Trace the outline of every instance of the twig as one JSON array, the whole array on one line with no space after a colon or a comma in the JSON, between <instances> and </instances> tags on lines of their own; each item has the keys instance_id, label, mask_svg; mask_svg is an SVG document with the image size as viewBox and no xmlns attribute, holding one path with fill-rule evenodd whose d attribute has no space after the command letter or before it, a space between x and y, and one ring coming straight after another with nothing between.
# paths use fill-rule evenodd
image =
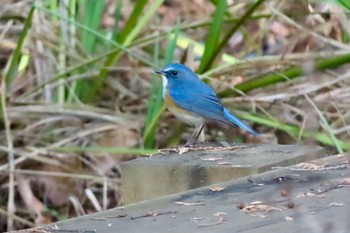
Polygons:
<instances>
[{"instance_id":1,"label":"twig","mask_svg":"<svg viewBox=\"0 0 350 233\"><path fill-rule=\"evenodd\" d=\"M13 172L16 174L30 175L45 176L52 176L59 177L72 178L81 179L98 180L102 180L106 177L102 176L97 176L85 174L79 174L69 173L57 172L41 171L31 170L19 169L15 169Z\"/></svg>"},{"instance_id":2,"label":"twig","mask_svg":"<svg viewBox=\"0 0 350 233\"><path fill-rule=\"evenodd\" d=\"M156 216L162 215L175 214L177 213L177 211L173 211L161 212L157 212L152 210L152 211L147 212L147 213L140 216L132 217L131 216L131 220L133 220L141 218Z\"/></svg>"},{"instance_id":3,"label":"twig","mask_svg":"<svg viewBox=\"0 0 350 233\"><path fill-rule=\"evenodd\" d=\"M159 149L157 152L165 154L163 153L175 152L181 154L192 151L206 151L210 152L223 151L229 151L241 149L248 147L246 146L241 145L224 147L220 146L200 146L200 145L196 147L192 146L182 146L171 148Z\"/></svg>"},{"instance_id":4,"label":"twig","mask_svg":"<svg viewBox=\"0 0 350 233\"><path fill-rule=\"evenodd\" d=\"M37 104L39 105L29 105L10 107L8 109L9 115L12 117L21 117L26 114L51 114L69 116L73 116L83 118L99 120L120 124L125 124L125 122L130 121L126 118L129 117L131 116L117 116L110 111L110 112L103 111L98 108L94 108L87 106L82 107L80 106L58 105L49 105L41 104L43 105Z\"/></svg>"},{"instance_id":5,"label":"twig","mask_svg":"<svg viewBox=\"0 0 350 233\"><path fill-rule=\"evenodd\" d=\"M12 231L13 229L14 217L15 213L14 194L15 196L14 187L14 171L15 167L14 160L13 143L10 125L11 124L8 117L6 98L6 83L5 78L2 79L1 88L1 104L2 108L1 110L3 115L3 119L6 135L7 144L8 152L9 176L8 197L8 204L7 209L8 213L7 218L7 231Z\"/></svg>"},{"instance_id":6,"label":"twig","mask_svg":"<svg viewBox=\"0 0 350 233\"><path fill-rule=\"evenodd\" d=\"M34 227L35 225L35 223L34 223L16 215L13 215L13 219L20 223L22 223L30 227ZM0 209L0 214L3 215L7 216L10 214L7 211L1 208Z\"/></svg>"},{"instance_id":7,"label":"twig","mask_svg":"<svg viewBox=\"0 0 350 233\"><path fill-rule=\"evenodd\" d=\"M222 224L224 221L224 217L222 216L220 216L218 221L213 223L203 224L199 224L196 226L201 227L206 227L218 225Z\"/></svg>"},{"instance_id":8,"label":"twig","mask_svg":"<svg viewBox=\"0 0 350 233\"><path fill-rule=\"evenodd\" d=\"M99 217L93 218L90 220L105 221L107 219L119 218L123 218L127 216L127 214L123 213L120 214L107 216L103 217Z\"/></svg>"}]
</instances>

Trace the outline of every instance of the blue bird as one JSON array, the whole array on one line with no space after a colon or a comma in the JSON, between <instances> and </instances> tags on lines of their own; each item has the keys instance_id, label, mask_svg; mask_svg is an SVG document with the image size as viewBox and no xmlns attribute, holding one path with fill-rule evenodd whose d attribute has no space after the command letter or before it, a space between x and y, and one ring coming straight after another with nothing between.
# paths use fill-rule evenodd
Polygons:
<instances>
[{"instance_id":1,"label":"blue bird","mask_svg":"<svg viewBox=\"0 0 350 233\"><path fill-rule=\"evenodd\" d=\"M220 99L216 95L212 88L200 80L196 74L191 69L184 65L178 63L174 63L165 66L162 70L154 71L158 74L162 75L163 80L163 97L166 107L179 119L188 124L196 127L190 140L187 144L194 143L200 135L206 120L210 120L222 122L231 126L239 127L247 131L253 135L257 135L257 132L245 124L228 111L221 103Z\"/></svg>"}]
</instances>

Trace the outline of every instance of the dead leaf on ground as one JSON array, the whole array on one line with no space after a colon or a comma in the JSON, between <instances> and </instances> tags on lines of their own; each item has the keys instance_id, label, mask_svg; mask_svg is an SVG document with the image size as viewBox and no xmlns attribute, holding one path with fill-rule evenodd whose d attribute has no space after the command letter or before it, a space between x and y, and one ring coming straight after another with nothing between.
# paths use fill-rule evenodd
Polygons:
<instances>
[{"instance_id":1,"label":"dead leaf on ground","mask_svg":"<svg viewBox=\"0 0 350 233\"><path fill-rule=\"evenodd\" d=\"M350 178L346 178L338 180L340 181L339 184L339 185L344 186L350 186Z\"/></svg>"},{"instance_id":2,"label":"dead leaf on ground","mask_svg":"<svg viewBox=\"0 0 350 233\"><path fill-rule=\"evenodd\" d=\"M305 197L309 197L314 196L317 194L310 192L306 192L302 193L297 194L296 198L297 197L298 198Z\"/></svg>"},{"instance_id":3,"label":"dead leaf on ground","mask_svg":"<svg viewBox=\"0 0 350 233\"><path fill-rule=\"evenodd\" d=\"M228 214L224 212L218 212L213 214L213 215L217 217L224 216L225 216Z\"/></svg>"},{"instance_id":4,"label":"dead leaf on ground","mask_svg":"<svg viewBox=\"0 0 350 233\"><path fill-rule=\"evenodd\" d=\"M31 188L30 184L30 180L25 178L24 177L19 175L18 177L17 175L18 190L23 201L28 209L36 215L35 219L35 223L38 225L49 224L52 222L50 218L42 215L42 211L46 208L44 204L35 197Z\"/></svg>"},{"instance_id":5,"label":"dead leaf on ground","mask_svg":"<svg viewBox=\"0 0 350 233\"><path fill-rule=\"evenodd\" d=\"M60 206L66 204L69 200L70 196L82 197L84 191L85 181L73 178L61 176L39 176L31 180L33 185L40 187L44 187L44 198L46 198L55 206ZM66 163L70 170L72 172L83 174L84 172L83 166L80 160L77 156L67 154L65 158ZM38 170L56 173L67 173L67 171L59 167L50 165L43 165L39 167L38 166Z\"/></svg>"},{"instance_id":6,"label":"dead leaf on ground","mask_svg":"<svg viewBox=\"0 0 350 233\"><path fill-rule=\"evenodd\" d=\"M211 189L210 190L213 192L219 192L224 190L226 188L224 187L217 186L213 186L209 188Z\"/></svg>"},{"instance_id":7,"label":"dead leaf on ground","mask_svg":"<svg viewBox=\"0 0 350 233\"><path fill-rule=\"evenodd\" d=\"M98 135L93 138L93 143L99 146L104 147L133 147L139 143L140 141L139 135L136 131L138 127L138 123L127 123L126 126L117 125L114 129L109 130L108 132L104 132ZM94 154L92 157L97 158L98 163L97 166L103 171L107 171L113 167L117 163L129 160L134 158L136 156L125 154L124 155L113 153L98 153L99 157Z\"/></svg>"},{"instance_id":8,"label":"dead leaf on ground","mask_svg":"<svg viewBox=\"0 0 350 233\"><path fill-rule=\"evenodd\" d=\"M346 203L341 203L333 202L328 205L331 207L341 207L346 205Z\"/></svg>"},{"instance_id":9,"label":"dead leaf on ground","mask_svg":"<svg viewBox=\"0 0 350 233\"><path fill-rule=\"evenodd\" d=\"M283 211L281 210L283 209L279 208L273 206L265 205L249 205L247 206L242 209L242 211L250 213L251 212L262 211L266 212L277 211Z\"/></svg>"},{"instance_id":10,"label":"dead leaf on ground","mask_svg":"<svg viewBox=\"0 0 350 233\"><path fill-rule=\"evenodd\" d=\"M177 149L179 150L178 151L179 155L181 155L191 150L189 149L191 148L185 147L181 147Z\"/></svg>"},{"instance_id":11,"label":"dead leaf on ground","mask_svg":"<svg viewBox=\"0 0 350 233\"><path fill-rule=\"evenodd\" d=\"M296 166L303 169L308 170L319 170L324 168L326 166L324 165L320 165L312 163L306 162L304 163L300 163L297 165Z\"/></svg>"},{"instance_id":12,"label":"dead leaf on ground","mask_svg":"<svg viewBox=\"0 0 350 233\"><path fill-rule=\"evenodd\" d=\"M264 204L260 201L256 201L251 203L246 205L247 206L242 206L241 211L248 213L256 212L260 211L267 212L278 211L282 211L283 209L273 206L265 204Z\"/></svg>"}]
</instances>

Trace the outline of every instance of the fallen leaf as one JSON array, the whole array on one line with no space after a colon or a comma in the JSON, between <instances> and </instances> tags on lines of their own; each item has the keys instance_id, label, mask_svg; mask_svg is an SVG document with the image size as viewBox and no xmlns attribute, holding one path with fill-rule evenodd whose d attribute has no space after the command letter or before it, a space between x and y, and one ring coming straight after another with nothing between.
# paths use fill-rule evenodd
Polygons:
<instances>
[{"instance_id":1,"label":"fallen leaf","mask_svg":"<svg viewBox=\"0 0 350 233\"><path fill-rule=\"evenodd\" d=\"M210 190L213 192L219 192L224 190L225 188L226 187L213 186L209 188L211 189Z\"/></svg>"},{"instance_id":2,"label":"fallen leaf","mask_svg":"<svg viewBox=\"0 0 350 233\"><path fill-rule=\"evenodd\" d=\"M328 205L331 207L341 207L347 204L343 203L339 203L333 202Z\"/></svg>"},{"instance_id":3,"label":"fallen leaf","mask_svg":"<svg viewBox=\"0 0 350 233\"><path fill-rule=\"evenodd\" d=\"M224 212L218 212L213 214L213 215L217 217L220 217L225 216L228 214Z\"/></svg>"},{"instance_id":4,"label":"fallen leaf","mask_svg":"<svg viewBox=\"0 0 350 233\"><path fill-rule=\"evenodd\" d=\"M300 193L296 196L297 198L304 197L309 197L317 195L314 193L308 192L306 193Z\"/></svg>"},{"instance_id":5,"label":"fallen leaf","mask_svg":"<svg viewBox=\"0 0 350 233\"><path fill-rule=\"evenodd\" d=\"M35 196L30 185L30 180L18 174L17 179L18 190L23 201L28 209L36 215L35 219L35 223L39 225L41 225L48 224L52 222L50 218L42 215L43 210L46 208L42 202Z\"/></svg>"},{"instance_id":6,"label":"fallen leaf","mask_svg":"<svg viewBox=\"0 0 350 233\"><path fill-rule=\"evenodd\" d=\"M178 148L178 152L180 156L181 155L191 150L189 149L191 148L185 147L180 147L182 148Z\"/></svg>"},{"instance_id":7,"label":"fallen leaf","mask_svg":"<svg viewBox=\"0 0 350 233\"><path fill-rule=\"evenodd\" d=\"M263 205L261 201L257 201L253 202L248 205L245 206L240 210L248 213L260 211L266 212L277 211L283 211L281 210L283 209L272 206L264 204Z\"/></svg>"},{"instance_id":8,"label":"fallen leaf","mask_svg":"<svg viewBox=\"0 0 350 233\"><path fill-rule=\"evenodd\" d=\"M297 167L307 170L319 170L324 168L326 166L324 165L320 165L312 163L301 163L295 166L297 166Z\"/></svg>"}]
</instances>

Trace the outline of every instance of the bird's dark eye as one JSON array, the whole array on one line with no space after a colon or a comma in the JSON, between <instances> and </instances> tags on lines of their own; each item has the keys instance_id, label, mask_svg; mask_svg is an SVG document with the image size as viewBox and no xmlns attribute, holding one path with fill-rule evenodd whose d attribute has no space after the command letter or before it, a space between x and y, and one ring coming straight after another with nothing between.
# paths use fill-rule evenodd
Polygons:
<instances>
[{"instance_id":1,"label":"bird's dark eye","mask_svg":"<svg viewBox=\"0 0 350 233\"><path fill-rule=\"evenodd\" d=\"M172 73L175 77L178 73L177 71L173 71Z\"/></svg>"}]
</instances>

